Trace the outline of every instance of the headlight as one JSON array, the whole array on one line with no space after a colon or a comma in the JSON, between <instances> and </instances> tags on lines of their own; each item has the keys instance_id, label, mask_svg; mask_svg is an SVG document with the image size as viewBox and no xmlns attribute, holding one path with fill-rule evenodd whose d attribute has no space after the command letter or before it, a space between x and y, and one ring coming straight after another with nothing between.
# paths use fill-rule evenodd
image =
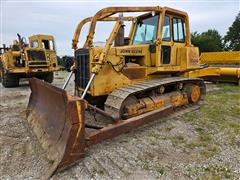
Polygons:
<instances>
[{"instance_id":1,"label":"headlight","mask_svg":"<svg viewBox=\"0 0 240 180\"><path fill-rule=\"evenodd\" d=\"M23 60L25 60L25 53L22 53L21 55Z\"/></svg>"},{"instance_id":2,"label":"headlight","mask_svg":"<svg viewBox=\"0 0 240 180\"><path fill-rule=\"evenodd\" d=\"M47 56L47 60L50 60L50 55L49 54L45 55Z\"/></svg>"}]
</instances>

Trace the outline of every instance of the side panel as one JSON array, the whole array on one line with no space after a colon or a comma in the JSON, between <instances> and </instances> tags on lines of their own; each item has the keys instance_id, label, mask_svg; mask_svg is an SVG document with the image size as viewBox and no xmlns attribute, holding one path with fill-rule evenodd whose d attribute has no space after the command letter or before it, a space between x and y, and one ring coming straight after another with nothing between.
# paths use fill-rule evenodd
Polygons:
<instances>
[{"instance_id":1,"label":"side panel","mask_svg":"<svg viewBox=\"0 0 240 180\"><path fill-rule=\"evenodd\" d=\"M179 61L181 71L185 71L194 69L198 69L200 67L199 64L199 51L197 47L183 47L178 49L177 57L177 61Z\"/></svg>"}]
</instances>

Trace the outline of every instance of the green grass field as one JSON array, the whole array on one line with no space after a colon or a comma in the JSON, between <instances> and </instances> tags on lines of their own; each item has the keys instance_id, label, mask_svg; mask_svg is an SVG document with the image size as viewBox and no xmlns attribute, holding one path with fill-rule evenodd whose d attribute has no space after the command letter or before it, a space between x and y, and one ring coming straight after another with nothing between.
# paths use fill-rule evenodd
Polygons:
<instances>
[{"instance_id":1,"label":"green grass field","mask_svg":"<svg viewBox=\"0 0 240 180\"><path fill-rule=\"evenodd\" d=\"M198 139L190 143L184 143L185 148L189 149L198 148L202 157L206 159L210 159L214 156L220 156L227 149L240 149L240 86L219 84L218 86L220 89L216 91L210 92L206 95L205 101L200 110L187 114L185 120L187 122L189 122L194 126L195 130L198 134ZM199 173L196 171L200 171L204 174L201 176L212 179L233 178L232 175L231 164L223 164L219 163L219 166L215 165L216 166L211 165L197 169L191 169L189 173ZM240 153L237 156L238 161L240 158Z\"/></svg>"}]
</instances>

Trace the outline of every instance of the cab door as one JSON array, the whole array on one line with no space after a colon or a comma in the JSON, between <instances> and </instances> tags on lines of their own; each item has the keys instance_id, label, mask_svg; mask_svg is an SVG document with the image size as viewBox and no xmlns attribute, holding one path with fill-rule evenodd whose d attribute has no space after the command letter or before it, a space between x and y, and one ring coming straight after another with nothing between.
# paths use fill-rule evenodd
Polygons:
<instances>
[{"instance_id":1,"label":"cab door","mask_svg":"<svg viewBox=\"0 0 240 180\"><path fill-rule=\"evenodd\" d=\"M171 20L172 22L172 46L171 59L172 57L171 64L174 66L180 66L180 62L177 56L180 52L182 48L186 46L185 39L185 32L184 23L184 19L180 17L172 16Z\"/></svg>"},{"instance_id":2,"label":"cab door","mask_svg":"<svg viewBox=\"0 0 240 180\"><path fill-rule=\"evenodd\" d=\"M170 16L166 15L164 16L164 20L162 32L162 40L161 51L160 64L163 65L169 65L171 62L171 52L172 40L171 36L172 32L171 34Z\"/></svg>"},{"instance_id":3,"label":"cab door","mask_svg":"<svg viewBox=\"0 0 240 180\"><path fill-rule=\"evenodd\" d=\"M177 54L180 48L185 46L185 38L184 25L184 21L182 18L169 15L166 14L164 17L164 21L162 31L162 36L161 55L160 59L162 67L163 66L170 66L175 67L179 66L179 62L177 60Z\"/></svg>"}]
</instances>

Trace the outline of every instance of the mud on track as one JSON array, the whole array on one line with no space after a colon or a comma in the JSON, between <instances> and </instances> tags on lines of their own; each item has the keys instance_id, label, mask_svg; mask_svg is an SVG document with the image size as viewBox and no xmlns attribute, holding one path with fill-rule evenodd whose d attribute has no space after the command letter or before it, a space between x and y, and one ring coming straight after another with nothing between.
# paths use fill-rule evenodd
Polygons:
<instances>
[{"instance_id":1,"label":"mud on track","mask_svg":"<svg viewBox=\"0 0 240 180\"><path fill-rule=\"evenodd\" d=\"M240 119L238 110L239 102L239 87L234 87L233 91L230 86L218 86L210 84L207 89L212 91L207 96L206 101L201 109L187 114L188 110L176 113L168 117L142 127L128 133L94 146L87 151L86 157L81 162L69 169L52 177L54 179L140 179L179 178L183 179L187 178L206 177L211 178L215 177L220 178L240 178L240 149L239 120ZM25 112L30 92L27 81L22 81L20 87L16 88L6 89L0 86L0 179L35 179L40 177L51 167L51 163L47 160L43 151L34 136L31 135L27 129L25 116ZM228 101L228 109L217 102L211 103L218 100L217 96L223 95L234 98ZM60 88L64 82L65 72L59 72L56 76L53 84ZM221 108L222 116L211 116L213 112L208 108ZM221 119L231 122L231 126L222 127ZM73 82L72 80L67 92L73 93ZM227 91L226 88L231 89L231 91Z\"/></svg>"}]
</instances>

